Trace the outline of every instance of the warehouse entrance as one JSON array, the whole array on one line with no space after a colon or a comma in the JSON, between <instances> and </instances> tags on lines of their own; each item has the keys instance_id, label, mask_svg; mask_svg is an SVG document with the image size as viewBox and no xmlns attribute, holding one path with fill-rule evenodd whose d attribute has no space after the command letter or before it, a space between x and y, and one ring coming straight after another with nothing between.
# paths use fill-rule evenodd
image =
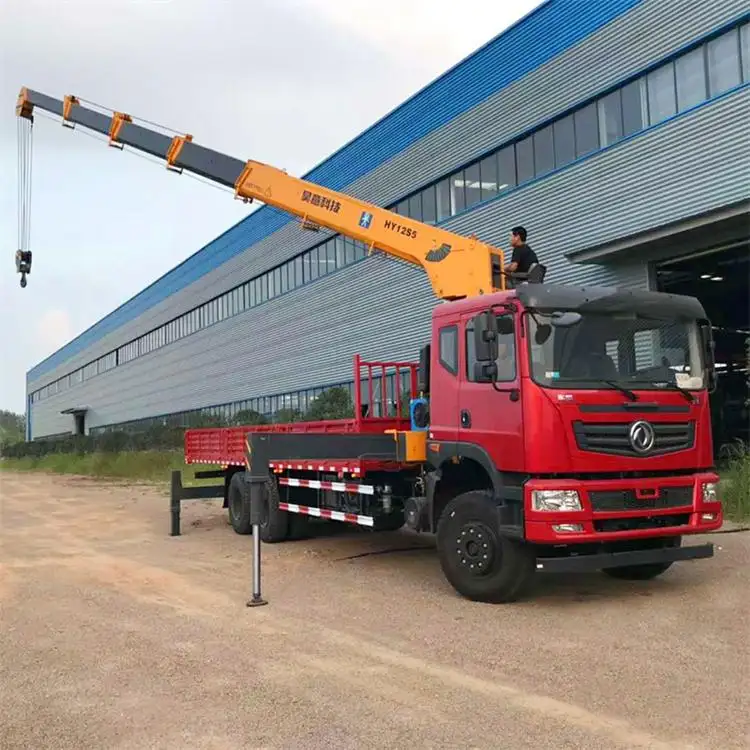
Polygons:
<instances>
[{"instance_id":1,"label":"warehouse entrance","mask_svg":"<svg viewBox=\"0 0 750 750\"><path fill-rule=\"evenodd\" d=\"M716 351L717 375L717 389L711 396L711 405L714 441L717 458L722 454L722 447L739 439L750 443L750 242L744 241L656 264L656 288L660 291L697 297L703 305L712 324Z\"/></svg>"}]
</instances>

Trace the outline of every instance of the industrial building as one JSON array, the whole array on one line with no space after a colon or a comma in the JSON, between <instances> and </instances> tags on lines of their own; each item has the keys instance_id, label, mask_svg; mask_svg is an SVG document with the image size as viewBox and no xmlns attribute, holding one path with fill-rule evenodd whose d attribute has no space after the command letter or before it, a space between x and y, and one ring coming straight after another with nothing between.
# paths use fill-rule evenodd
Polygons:
<instances>
[{"instance_id":1,"label":"industrial building","mask_svg":"<svg viewBox=\"0 0 750 750\"><path fill-rule=\"evenodd\" d=\"M548 267L547 280L665 290L701 298L714 324L720 376L713 408L717 443L748 435L748 274L750 203L750 14L744 0L598 0L550 0L424 88L306 175L307 179L508 249L509 228L520 223L529 230L529 243ZM353 386L352 358L415 360L430 331L430 313L436 301L422 270L365 250L363 246L328 232L308 232L292 217L263 206L29 371L27 378L27 435L29 439L118 428L139 429L155 424L189 425L207 416L229 423L241 412L256 411L272 419L282 409L306 410L320 392L334 385Z\"/></svg>"}]
</instances>

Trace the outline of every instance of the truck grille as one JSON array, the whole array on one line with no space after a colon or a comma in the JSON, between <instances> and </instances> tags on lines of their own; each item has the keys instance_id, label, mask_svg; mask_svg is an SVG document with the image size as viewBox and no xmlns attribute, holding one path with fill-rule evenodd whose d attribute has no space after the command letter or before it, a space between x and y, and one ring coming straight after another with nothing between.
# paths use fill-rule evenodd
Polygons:
<instances>
[{"instance_id":1,"label":"truck grille","mask_svg":"<svg viewBox=\"0 0 750 750\"><path fill-rule=\"evenodd\" d=\"M589 498L593 511L598 512L631 511L660 510L691 506L693 501L693 486L670 487L658 487L658 496L650 497L637 497L634 489L619 490L589 491Z\"/></svg>"},{"instance_id":2,"label":"truck grille","mask_svg":"<svg viewBox=\"0 0 750 750\"><path fill-rule=\"evenodd\" d=\"M694 422L668 423L651 423L656 437L652 448L646 455L637 453L631 445L628 436L631 423L593 423L575 422L573 425L576 441L580 450L615 455L648 457L667 454L692 448L694 443Z\"/></svg>"},{"instance_id":3,"label":"truck grille","mask_svg":"<svg viewBox=\"0 0 750 750\"><path fill-rule=\"evenodd\" d=\"M593 525L596 532L617 532L661 528L685 526L689 525L690 521L690 514L669 514L671 515L646 516L606 519L595 520Z\"/></svg>"}]
</instances>

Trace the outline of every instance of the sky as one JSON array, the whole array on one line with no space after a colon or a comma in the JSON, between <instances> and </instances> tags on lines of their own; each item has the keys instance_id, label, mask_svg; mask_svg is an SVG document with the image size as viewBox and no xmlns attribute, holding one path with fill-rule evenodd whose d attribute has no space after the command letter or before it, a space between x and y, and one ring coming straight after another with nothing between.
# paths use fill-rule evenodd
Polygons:
<instances>
[{"instance_id":1,"label":"sky","mask_svg":"<svg viewBox=\"0 0 750 750\"><path fill-rule=\"evenodd\" d=\"M107 143L41 115L34 120L30 216L33 263L26 290L20 288L14 257L18 244L18 160L16 100L22 85L61 99L67 94L193 135L196 142L242 159L253 158L302 175L414 93L537 6L538 0L177 0L0 0L0 409L25 411L25 372L248 214L251 208L209 183L168 172L162 164L108 147Z\"/></svg>"}]
</instances>

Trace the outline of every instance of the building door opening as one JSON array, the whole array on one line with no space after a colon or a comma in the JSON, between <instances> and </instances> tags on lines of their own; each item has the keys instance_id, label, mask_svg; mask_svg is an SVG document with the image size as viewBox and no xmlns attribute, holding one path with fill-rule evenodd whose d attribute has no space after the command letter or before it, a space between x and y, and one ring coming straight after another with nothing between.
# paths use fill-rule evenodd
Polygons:
<instances>
[{"instance_id":1,"label":"building door opening","mask_svg":"<svg viewBox=\"0 0 750 750\"><path fill-rule=\"evenodd\" d=\"M718 459L723 454L722 447L740 440L750 444L750 243L744 242L730 246L660 263L656 268L657 289L664 292L694 296L701 301L712 324L715 343L717 370L717 387L710 399L715 453Z\"/></svg>"},{"instance_id":2,"label":"building door opening","mask_svg":"<svg viewBox=\"0 0 750 750\"><path fill-rule=\"evenodd\" d=\"M74 413L74 435L85 435L85 412Z\"/></svg>"}]
</instances>

